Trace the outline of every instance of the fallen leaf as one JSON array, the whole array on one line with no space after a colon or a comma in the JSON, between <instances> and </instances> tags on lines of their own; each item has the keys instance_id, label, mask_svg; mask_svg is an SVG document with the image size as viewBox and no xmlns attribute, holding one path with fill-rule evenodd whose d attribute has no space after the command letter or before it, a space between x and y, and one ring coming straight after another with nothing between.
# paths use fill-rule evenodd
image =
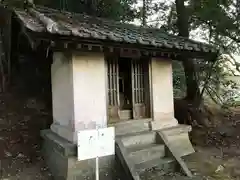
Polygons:
<instances>
[{"instance_id":1,"label":"fallen leaf","mask_svg":"<svg viewBox=\"0 0 240 180\"><path fill-rule=\"evenodd\" d=\"M8 157L12 157L12 154L10 152L6 151L4 151L5 155Z\"/></svg>"},{"instance_id":2,"label":"fallen leaf","mask_svg":"<svg viewBox=\"0 0 240 180\"><path fill-rule=\"evenodd\" d=\"M22 158L26 157L24 154L20 153L17 155L17 158Z\"/></svg>"},{"instance_id":3,"label":"fallen leaf","mask_svg":"<svg viewBox=\"0 0 240 180\"><path fill-rule=\"evenodd\" d=\"M218 173L224 171L224 166L223 165L219 165L216 171L214 172Z\"/></svg>"}]
</instances>

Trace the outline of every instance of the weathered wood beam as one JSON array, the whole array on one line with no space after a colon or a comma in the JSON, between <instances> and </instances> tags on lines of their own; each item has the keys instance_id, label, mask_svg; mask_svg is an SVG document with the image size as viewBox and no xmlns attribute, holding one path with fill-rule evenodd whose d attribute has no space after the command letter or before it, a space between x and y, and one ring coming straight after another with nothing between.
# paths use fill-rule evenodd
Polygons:
<instances>
[{"instance_id":1,"label":"weathered wood beam","mask_svg":"<svg viewBox=\"0 0 240 180\"><path fill-rule=\"evenodd\" d=\"M24 30L20 32L20 35L24 35L27 39L32 49L36 49L37 48L39 43L38 42L40 41L35 40L30 36L29 36L28 32L27 34Z\"/></svg>"}]
</instances>

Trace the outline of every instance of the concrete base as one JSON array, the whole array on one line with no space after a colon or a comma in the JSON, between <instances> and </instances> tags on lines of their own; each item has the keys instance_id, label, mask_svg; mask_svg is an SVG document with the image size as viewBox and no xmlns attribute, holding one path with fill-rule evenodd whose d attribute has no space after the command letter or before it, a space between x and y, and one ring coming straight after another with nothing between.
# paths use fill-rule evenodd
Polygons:
<instances>
[{"instance_id":1,"label":"concrete base","mask_svg":"<svg viewBox=\"0 0 240 180\"><path fill-rule=\"evenodd\" d=\"M50 130L44 130L40 132L44 140L42 149L44 156L45 160L55 180L86 180L84 179L91 180L95 180L95 159L83 161L77 161L77 146L64 139L56 134ZM100 175L100 179L109 180L115 179L116 175L115 164L115 156L107 156L109 157L99 158Z\"/></svg>"},{"instance_id":2,"label":"concrete base","mask_svg":"<svg viewBox=\"0 0 240 180\"><path fill-rule=\"evenodd\" d=\"M52 132L56 133L59 136L69 141L70 142L74 142L72 143L77 144L77 132L73 132L73 130L72 129L68 129L66 126L62 126L55 122L55 123L52 124L50 128Z\"/></svg>"},{"instance_id":3,"label":"concrete base","mask_svg":"<svg viewBox=\"0 0 240 180\"><path fill-rule=\"evenodd\" d=\"M175 149L175 151L179 157L183 157L191 154L195 152L195 151L192 145L189 137L189 133L192 129L192 127L187 125L178 125L178 126L167 128L160 130L160 131L165 137L168 142L168 144L173 148L171 149Z\"/></svg>"},{"instance_id":4,"label":"concrete base","mask_svg":"<svg viewBox=\"0 0 240 180\"><path fill-rule=\"evenodd\" d=\"M111 125L115 127L115 135L118 136L125 135L130 133L130 134L142 132L146 131L150 131L150 125L151 119L141 119L139 120L132 120L120 122L113 125Z\"/></svg>"},{"instance_id":5,"label":"concrete base","mask_svg":"<svg viewBox=\"0 0 240 180\"><path fill-rule=\"evenodd\" d=\"M153 131L164 129L173 127L178 126L178 121L174 118L164 118L160 120L157 120L151 121L150 127L151 125L151 130L155 130Z\"/></svg>"}]
</instances>

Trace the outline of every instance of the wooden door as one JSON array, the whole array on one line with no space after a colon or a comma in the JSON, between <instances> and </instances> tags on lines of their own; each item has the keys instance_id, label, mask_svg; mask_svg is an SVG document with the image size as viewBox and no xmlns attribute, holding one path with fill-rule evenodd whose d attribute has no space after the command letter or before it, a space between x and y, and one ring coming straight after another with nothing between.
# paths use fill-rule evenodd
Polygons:
<instances>
[{"instance_id":1,"label":"wooden door","mask_svg":"<svg viewBox=\"0 0 240 180\"><path fill-rule=\"evenodd\" d=\"M113 122L115 122L118 118L119 120L119 112L118 114L119 108L119 85L118 81L119 77L118 62L118 58L116 57L110 57L106 59L107 65L107 69L108 95L108 118L110 123Z\"/></svg>"},{"instance_id":2,"label":"wooden door","mask_svg":"<svg viewBox=\"0 0 240 180\"><path fill-rule=\"evenodd\" d=\"M146 81L147 77L149 77L146 68L148 69L145 64L148 62L140 59L133 59L132 62L132 73L132 93L133 113L133 117L134 119L138 119L147 118L148 114L147 112L150 110L148 110L149 106L148 103L149 103L147 99L149 99L149 94L147 89L149 89L149 81Z\"/></svg>"}]
</instances>

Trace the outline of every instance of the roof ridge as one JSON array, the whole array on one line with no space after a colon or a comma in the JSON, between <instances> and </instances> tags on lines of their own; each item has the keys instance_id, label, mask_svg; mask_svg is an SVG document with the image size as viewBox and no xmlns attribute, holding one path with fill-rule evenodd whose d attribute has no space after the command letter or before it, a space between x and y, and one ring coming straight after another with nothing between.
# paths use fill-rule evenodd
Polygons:
<instances>
[{"instance_id":1,"label":"roof ridge","mask_svg":"<svg viewBox=\"0 0 240 180\"><path fill-rule=\"evenodd\" d=\"M118 21L112 20L114 19L107 18L96 16L94 16L84 13L71 12L69 11L56 9L52 8L39 5L36 5L34 9L38 11L39 10L46 10L50 12L62 13L70 15L70 14L72 15L76 15L87 16L88 18L92 18L101 20L109 22L114 22L114 24L117 24L127 26L133 27L139 30L139 28L143 30L153 29L149 27L144 27L136 25L131 23ZM162 30L159 28L153 28L160 31ZM167 31L166 33L168 34Z\"/></svg>"},{"instance_id":2,"label":"roof ridge","mask_svg":"<svg viewBox=\"0 0 240 180\"><path fill-rule=\"evenodd\" d=\"M135 24L122 22L100 17L91 16L84 13L79 13L71 12L63 10L55 9L37 5L37 6L30 8L30 6L26 12L16 12L25 26L35 32L38 27L39 27L51 34L55 34L69 36L73 36L81 38L85 38L97 40L110 41L118 43L137 44L150 47L159 48L166 48L170 49L194 51L211 52L215 52L219 51L211 45L196 41L189 38L185 38L181 36L175 36L162 30L159 28L143 27Z\"/></svg>"},{"instance_id":3,"label":"roof ridge","mask_svg":"<svg viewBox=\"0 0 240 180\"><path fill-rule=\"evenodd\" d=\"M89 18L93 18L104 21L110 22L114 22L114 24L116 24L126 26L133 27L141 33L145 33L142 31L149 30L155 30L160 32L158 33L162 33L168 36L175 38L177 38L177 37L181 39L190 41L194 43L202 44L208 46L212 46L212 45L207 43L201 42L199 42L190 38L188 38L186 37L173 35L165 31L164 32L159 28L144 27L130 23L128 23L117 21L110 19L102 17L97 17L89 15L85 13L81 13L71 12L69 11L56 9L39 5L35 5L35 8L33 9L39 10L37 9L48 10L54 12L64 13L65 14L72 15L76 15L87 16Z\"/></svg>"}]
</instances>

